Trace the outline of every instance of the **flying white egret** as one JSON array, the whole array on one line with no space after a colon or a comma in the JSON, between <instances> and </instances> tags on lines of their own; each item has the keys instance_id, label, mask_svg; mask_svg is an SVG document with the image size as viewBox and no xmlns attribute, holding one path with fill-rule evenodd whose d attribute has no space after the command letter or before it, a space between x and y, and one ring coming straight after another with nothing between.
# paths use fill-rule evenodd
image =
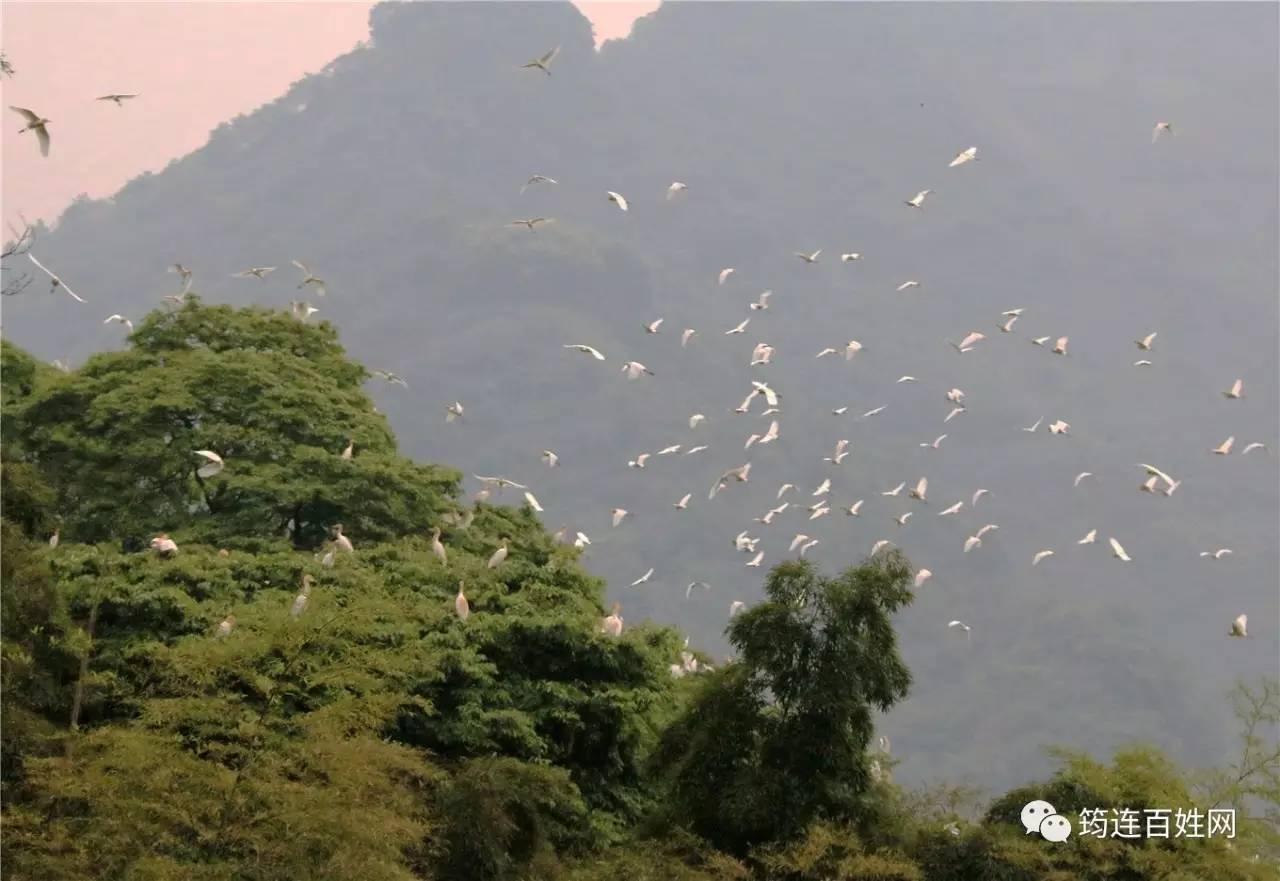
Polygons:
<instances>
[{"instance_id":1,"label":"flying white egret","mask_svg":"<svg viewBox=\"0 0 1280 881\"><path fill-rule=\"evenodd\" d=\"M686 493L673 507L678 510L686 510L691 499L691 493Z\"/></svg>"},{"instance_id":2,"label":"flying white egret","mask_svg":"<svg viewBox=\"0 0 1280 881\"><path fill-rule=\"evenodd\" d=\"M821 542L819 539L814 538L804 543L799 549L799 555L802 559L809 550Z\"/></svg>"},{"instance_id":3,"label":"flying white egret","mask_svg":"<svg viewBox=\"0 0 1280 881\"><path fill-rule=\"evenodd\" d=\"M788 549L789 552L795 551L800 545L809 540L810 536L802 533L797 533L792 540Z\"/></svg>"},{"instance_id":4,"label":"flying white egret","mask_svg":"<svg viewBox=\"0 0 1280 881\"><path fill-rule=\"evenodd\" d=\"M1121 544L1114 537L1110 537L1109 542L1112 549L1114 557L1124 562L1131 562L1131 559Z\"/></svg>"},{"instance_id":5,"label":"flying white egret","mask_svg":"<svg viewBox=\"0 0 1280 881\"><path fill-rule=\"evenodd\" d=\"M1251 442L1244 447L1245 448L1241 451L1241 455L1247 454L1253 450L1258 449L1267 450L1268 448L1266 444L1261 442Z\"/></svg>"},{"instance_id":6,"label":"flying white egret","mask_svg":"<svg viewBox=\"0 0 1280 881\"><path fill-rule=\"evenodd\" d=\"M986 495L990 495L990 491L986 489L978 489L973 495L971 501L971 506L976 506L979 499Z\"/></svg>"},{"instance_id":7,"label":"flying white egret","mask_svg":"<svg viewBox=\"0 0 1280 881\"><path fill-rule=\"evenodd\" d=\"M721 270L718 275L718 284L723 285L726 281L736 270L732 267L728 267Z\"/></svg>"},{"instance_id":8,"label":"flying white egret","mask_svg":"<svg viewBox=\"0 0 1280 881\"><path fill-rule=\"evenodd\" d=\"M673 181L668 187L666 193L666 198L669 200L686 191L688 188L687 184L679 181Z\"/></svg>"},{"instance_id":9,"label":"flying white egret","mask_svg":"<svg viewBox=\"0 0 1280 881\"><path fill-rule=\"evenodd\" d=\"M685 451L683 455L689 455L693 454L709 449L709 445L699 445L692 447Z\"/></svg>"},{"instance_id":10,"label":"flying white egret","mask_svg":"<svg viewBox=\"0 0 1280 881\"><path fill-rule=\"evenodd\" d=\"M730 479L740 482L747 482L751 466L750 461L741 466L728 469L721 475L710 491L708 497L710 499L714 498L719 491L727 486Z\"/></svg>"},{"instance_id":11,"label":"flying white egret","mask_svg":"<svg viewBox=\"0 0 1280 881\"><path fill-rule=\"evenodd\" d=\"M1048 430L1053 434L1067 434L1070 427L1069 423L1062 420L1057 420L1048 426Z\"/></svg>"},{"instance_id":12,"label":"flying white egret","mask_svg":"<svg viewBox=\"0 0 1280 881\"><path fill-rule=\"evenodd\" d=\"M892 542L886 539L880 539L875 542L872 547L870 553L872 556L876 555L879 551L892 546Z\"/></svg>"},{"instance_id":13,"label":"flying white egret","mask_svg":"<svg viewBox=\"0 0 1280 881\"><path fill-rule=\"evenodd\" d=\"M775 350L774 347L766 343L758 343L753 350L750 366L768 365L771 361Z\"/></svg>"},{"instance_id":14,"label":"flying white egret","mask_svg":"<svg viewBox=\"0 0 1280 881\"><path fill-rule=\"evenodd\" d=\"M763 311L769 308L768 302L773 293L772 290L765 290L760 295L757 301L748 305L751 311Z\"/></svg>"},{"instance_id":15,"label":"flying white egret","mask_svg":"<svg viewBox=\"0 0 1280 881\"><path fill-rule=\"evenodd\" d=\"M254 277L260 280L264 280L265 275L275 271L276 267L272 266L253 266L234 274L233 277L242 278Z\"/></svg>"},{"instance_id":16,"label":"flying white egret","mask_svg":"<svg viewBox=\"0 0 1280 881\"><path fill-rule=\"evenodd\" d=\"M977 159L977 150L976 146L971 146L966 149L958 153L949 164L948 167L957 167Z\"/></svg>"},{"instance_id":17,"label":"flying white egret","mask_svg":"<svg viewBox=\"0 0 1280 881\"><path fill-rule=\"evenodd\" d=\"M822 253L822 249L819 249L811 253L795 252L795 256L807 263L810 264L816 263L820 254Z\"/></svg>"},{"instance_id":18,"label":"flying white egret","mask_svg":"<svg viewBox=\"0 0 1280 881\"><path fill-rule=\"evenodd\" d=\"M918 280L910 279L897 286L895 290L899 292L914 288L919 287L921 283Z\"/></svg>"},{"instance_id":19,"label":"flying white egret","mask_svg":"<svg viewBox=\"0 0 1280 881\"><path fill-rule=\"evenodd\" d=\"M1203 551L1198 555L1201 557L1210 558L1215 561L1233 553L1232 549L1228 548L1219 548L1212 551Z\"/></svg>"},{"instance_id":20,"label":"flying white egret","mask_svg":"<svg viewBox=\"0 0 1280 881\"><path fill-rule=\"evenodd\" d=\"M1234 443L1234 436L1230 436L1219 445L1210 451L1219 455L1225 455L1229 454Z\"/></svg>"},{"instance_id":21,"label":"flying white egret","mask_svg":"<svg viewBox=\"0 0 1280 881\"><path fill-rule=\"evenodd\" d=\"M502 565L509 553L508 539L504 537L500 541L500 545L490 556L486 564L487 569L495 569Z\"/></svg>"},{"instance_id":22,"label":"flying white egret","mask_svg":"<svg viewBox=\"0 0 1280 881\"><path fill-rule=\"evenodd\" d=\"M731 618L741 611L746 608L746 604L741 601L734 601L730 603L729 612L729 617Z\"/></svg>"},{"instance_id":23,"label":"flying white egret","mask_svg":"<svg viewBox=\"0 0 1280 881\"><path fill-rule=\"evenodd\" d=\"M815 497L827 494L830 490L831 482L829 478L823 480L821 484L815 490L811 495L811 496Z\"/></svg>"},{"instance_id":24,"label":"flying white egret","mask_svg":"<svg viewBox=\"0 0 1280 881\"><path fill-rule=\"evenodd\" d=\"M605 357L600 351L589 345L583 344L566 344L561 348L569 349L587 354L597 360L601 361L605 360Z\"/></svg>"},{"instance_id":25,"label":"flying white egret","mask_svg":"<svg viewBox=\"0 0 1280 881\"><path fill-rule=\"evenodd\" d=\"M1146 367L1153 366L1153 362L1149 360L1145 359L1141 359L1133 362L1133 367Z\"/></svg>"},{"instance_id":26,"label":"flying white egret","mask_svg":"<svg viewBox=\"0 0 1280 881\"><path fill-rule=\"evenodd\" d=\"M915 588L921 587L933 574L929 569L925 568L917 571L913 583Z\"/></svg>"},{"instance_id":27,"label":"flying white egret","mask_svg":"<svg viewBox=\"0 0 1280 881\"><path fill-rule=\"evenodd\" d=\"M704 414L698 413L690 415L688 422L689 428L692 429L696 428L700 423L704 422L706 418Z\"/></svg>"},{"instance_id":28,"label":"flying white egret","mask_svg":"<svg viewBox=\"0 0 1280 881\"><path fill-rule=\"evenodd\" d=\"M521 196L528 188L537 184L542 184L557 185L558 181L545 175L534 173L520 189Z\"/></svg>"},{"instance_id":29,"label":"flying white egret","mask_svg":"<svg viewBox=\"0 0 1280 881\"><path fill-rule=\"evenodd\" d=\"M76 301L84 304L87 301L71 290L61 278L42 264L32 253L28 252L27 256L30 262L31 262L48 276L51 280L50 293L59 289L63 290Z\"/></svg>"},{"instance_id":30,"label":"flying white egret","mask_svg":"<svg viewBox=\"0 0 1280 881\"><path fill-rule=\"evenodd\" d=\"M860 260L862 255L856 252L841 253L841 261L846 263Z\"/></svg>"},{"instance_id":31,"label":"flying white egret","mask_svg":"<svg viewBox=\"0 0 1280 881\"><path fill-rule=\"evenodd\" d=\"M1033 338L1031 341L1032 344L1038 346L1043 346L1052 338L1048 336Z\"/></svg>"},{"instance_id":32,"label":"flying white egret","mask_svg":"<svg viewBox=\"0 0 1280 881\"><path fill-rule=\"evenodd\" d=\"M925 189L920 191L913 197L905 202L908 206L920 209L922 209L926 198L933 192L931 189Z\"/></svg>"},{"instance_id":33,"label":"flying white egret","mask_svg":"<svg viewBox=\"0 0 1280 881\"><path fill-rule=\"evenodd\" d=\"M1166 121L1158 121L1155 125L1152 131L1152 143L1156 142L1163 133L1173 137L1174 132L1171 123Z\"/></svg>"},{"instance_id":34,"label":"flying white egret","mask_svg":"<svg viewBox=\"0 0 1280 881\"><path fill-rule=\"evenodd\" d=\"M591 545L591 539L584 533L578 530L573 545L577 549L581 550Z\"/></svg>"},{"instance_id":35,"label":"flying white egret","mask_svg":"<svg viewBox=\"0 0 1280 881\"><path fill-rule=\"evenodd\" d=\"M645 331L650 334L656 334L660 332L660 328L665 319L659 318L645 325Z\"/></svg>"},{"instance_id":36,"label":"flying white egret","mask_svg":"<svg viewBox=\"0 0 1280 881\"><path fill-rule=\"evenodd\" d=\"M977 531L976 536L980 539L989 532L998 530L999 526L996 524L986 524Z\"/></svg>"},{"instance_id":37,"label":"flying white egret","mask_svg":"<svg viewBox=\"0 0 1280 881\"><path fill-rule=\"evenodd\" d=\"M964 552L967 553L976 547L980 547L982 543L981 538L975 535L967 538L964 544Z\"/></svg>"},{"instance_id":38,"label":"flying white egret","mask_svg":"<svg viewBox=\"0 0 1280 881\"><path fill-rule=\"evenodd\" d=\"M848 405L832 409L832 415L844 415L848 409Z\"/></svg>"},{"instance_id":39,"label":"flying white egret","mask_svg":"<svg viewBox=\"0 0 1280 881\"><path fill-rule=\"evenodd\" d=\"M1073 487L1078 487L1083 479L1093 476L1092 472L1084 471L1076 475L1073 481Z\"/></svg>"},{"instance_id":40,"label":"flying white egret","mask_svg":"<svg viewBox=\"0 0 1280 881\"><path fill-rule=\"evenodd\" d=\"M119 313L111 315L104 320L102 324L119 323L126 327L128 331L133 332L133 322Z\"/></svg>"},{"instance_id":41,"label":"flying white egret","mask_svg":"<svg viewBox=\"0 0 1280 881\"><path fill-rule=\"evenodd\" d=\"M682 348L687 346L687 345L696 334L696 330L691 328L687 328L682 331L681 340L681 344Z\"/></svg>"},{"instance_id":42,"label":"flying white egret","mask_svg":"<svg viewBox=\"0 0 1280 881\"><path fill-rule=\"evenodd\" d=\"M830 347L826 347L815 355L815 359L819 359L828 355L838 354L839 353L837 349Z\"/></svg>"},{"instance_id":43,"label":"flying white egret","mask_svg":"<svg viewBox=\"0 0 1280 881\"><path fill-rule=\"evenodd\" d=\"M1083 538L1077 541L1078 545L1092 544L1096 541L1097 533L1097 528L1090 530Z\"/></svg>"},{"instance_id":44,"label":"flying white egret","mask_svg":"<svg viewBox=\"0 0 1280 881\"><path fill-rule=\"evenodd\" d=\"M758 551L752 559L745 564L746 567L756 568L760 566L764 556L763 551Z\"/></svg>"},{"instance_id":45,"label":"flying white egret","mask_svg":"<svg viewBox=\"0 0 1280 881\"><path fill-rule=\"evenodd\" d=\"M882 405L862 413L859 418L864 419L877 415L882 412L887 408L887 405Z\"/></svg>"},{"instance_id":46,"label":"flying white egret","mask_svg":"<svg viewBox=\"0 0 1280 881\"><path fill-rule=\"evenodd\" d=\"M651 377L655 373L641 363L636 361L629 361L622 366L621 371L626 374L628 380L634 380L646 375Z\"/></svg>"},{"instance_id":47,"label":"flying white egret","mask_svg":"<svg viewBox=\"0 0 1280 881\"><path fill-rule=\"evenodd\" d=\"M917 381L916 377L909 375L902 375L896 382L898 384Z\"/></svg>"},{"instance_id":48,"label":"flying white egret","mask_svg":"<svg viewBox=\"0 0 1280 881\"><path fill-rule=\"evenodd\" d=\"M910 498L922 501L927 501L926 494L928 485L928 481L926 477L921 477L913 489L909 493Z\"/></svg>"},{"instance_id":49,"label":"flying white egret","mask_svg":"<svg viewBox=\"0 0 1280 881\"><path fill-rule=\"evenodd\" d=\"M373 375L391 384L399 385L406 389L409 387L407 381L394 372L380 369L374 369Z\"/></svg>"},{"instance_id":50,"label":"flying white egret","mask_svg":"<svg viewBox=\"0 0 1280 881\"><path fill-rule=\"evenodd\" d=\"M1063 355L1067 354L1068 337L1064 336L1057 339L1052 350L1053 354Z\"/></svg>"},{"instance_id":51,"label":"flying white egret","mask_svg":"<svg viewBox=\"0 0 1280 881\"><path fill-rule=\"evenodd\" d=\"M728 335L743 334L750 321L749 317L734 327L724 332L724 335Z\"/></svg>"},{"instance_id":52,"label":"flying white egret","mask_svg":"<svg viewBox=\"0 0 1280 881\"><path fill-rule=\"evenodd\" d=\"M1247 614L1241 614L1233 620L1228 636L1235 637L1248 637L1247 626Z\"/></svg>"},{"instance_id":53,"label":"flying white egret","mask_svg":"<svg viewBox=\"0 0 1280 881\"><path fill-rule=\"evenodd\" d=\"M1158 334L1153 332L1141 339L1133 341L1140 350L1147 351L1152 349L1153 342Z\"/></svg>"},{"instance_id":54,"label":"flying white egret","mask_svg":"<svg viewBox=\"0 0 1280 881\"><path fill-rule=\"evenodd\" d=\"M121 94L123 93L111 93L96 98L97 101L109 101L114 103L119 107L123 107L123 102L138 97L138 93Z\"/></svg>"},{"instance_id":55,"label":"flying white egret","mask_svg":"<svg viewBox=\"0 0 1280 881\"><path fill-rule=\"evenodd\" d=\"M945 509L939 512L938 516L943 516L952 515L959 512L963 506L963 501L957 501L957 502Z\"/></svg>"},{"instance_id":56,"label":"flying white egret","mask_svg":"<svg viewBox=\"0 0 1280 881\"><path fill-rule=\"evenodd\" d=\"M621 211L625 212L629 210L629 206L627 200L619 193L612 191L607 191L607 197L609 201L615 204Z\"/></svg>"},{"instance_id":57,"label":"flying white egret","mask_svg":"<svg viewBox=\"0 0 1280 881\"><path fill-rule=\"evenodd\" d=\"M796 489L795 485L787 482L780 487L775 496L775 500L779 500L788 491Z\"/></svg>"},{"instance_id":58,"label":"flying white egret","mask_svg":"<svg viewBox=\"0 0 1280 881\"><path fill-rule=\"evenodd\" d=\"M509 223L508 226L524 226L529 230L533 232L538 224L555 223L554 218L544 217L540 216L536 217L521 219L517 219Z\"/></svg>"},{"instance_id":59,"label":"flying white egret","mask_svg":"<svg viewBox=\"0 0 1280 881\"><path fill-rule=\"evenodd\" d=\"M947 625L949 629L959 629L963 631L967 639L971 631L971 627L963 622L958 620L952 620Z\"/></svg>"},{"instance_id":60,"label":"flying white egret","mask_svg":"<svg viewBox=\"0 0 1280 881\"><path fill-rule=\"evenodd\" d=\"M1236 379L1231 388L1223 392L1224 396L1230 399L1238 399L1243 397L1243 379Z\"/></svg>"},{"instance_id":61,"label":"flying white egret","mask_svg":"<svg viewBox=\"0 0 1280 881\"><path fill-rule=\"evenodd\" d=\"M986 338L985 334L975 330L968 333L958 344L948 340L948 341L959 353L964 354L972 350L976 344Z\"/></svg>"},{"instance_id":62,"label":"flying white egret","mask_svg":"<svg viewBox=\"0 0 1280 881\"><path fill-rule=\"evenodd\" d=\"M446 422L451 423L463 417L465 409L463 405L456 401L446 406Z\"/></svg>"},{"instance_id":63,"label":"flying white egret","mask_svg":"<svg viewBox=\"0 0 1280 881\"><path fill-rule=\"evenodd\" d=\"M611 513L611 518L612 526L616 528L629 513L627 510L620 508L614 508Z\"/></svg>"},{"instance_id":64,"label":"flying white egret","mask_svg":"<svg viewBox=\"0 0 1280 881\"><path fill-rule=\"evenodd\" d=\"M864 502L864 499L859 499L847 508L844 512L849 516L860 516L860 510Z\"/></svg>"},{"instance_id":65,"label":"flying white egret","mask_svg":"<svg viewBox=\"0 0 1280 881\"><path fill-rule=\"evenodd\" d=\"M52 121L43 117L29 109L10 105L10 109L22 116L26 124L18 133L20 134L29 131L34 132L42 156L47 157L49 153L50 143L50 137L46 126Z\"/></svg>"},{"instance_id":66,"label":"flying white egret","mask_svg":"<svg viewBox=\"0 0 1280 881\"><path fill-rule=\"evenodd\" d=\"M942 441L949 435L943 434L936 438L932 443L920 443L919 446L923 448L930 448L934 450L938 450Z\"/></svg>"},{"instance_id":67,"label":"flying white egret","mask_svg":"<svg viewBox=\"0 0 1280 881\"><path fill-rule=\"evenodd\" d=\"M530 491L525 491L523 496L533 511L540 513L544 510L534 495Z\"/></svg>"},{"instance_id":68,"label":"flying white egret","mask_svg":"<svg viewBox=\"0 0 1280 881\"><path fill-rule=\"evenodd\" d=\"M317 295L322 297L326 295L327 289L325 280L314 273L302 262L295 259L290 262L303 273L303 277L297 286L297 290L309 286L315 289Z\"/></svg>"},{"instance_id":69,"label":"flying white egret","mask_svg":"<svg viewBox=\"0 0 1280 881\"><path fill-rule=\"evenodd\" d=\"M909 511L893 518L894 522L900 527L905 526L907 521L912 517L913 513Z\"/></svg>"},{"instance_id":70,"label":"flying white egret","mask_svg":"<svg viewBox=\"0 0 1280 881\"><path fill-rule=\"evenodd\" d=\"M522 65L522 69L541 69L547 76L551 76L550 66L560 51L560 47L558 46L539 57Z\"/></svg>"},{"instance_id":71,"label":"flying white egret","mask_svg":"<svg viewBox=\"0 0 1280 881\"><path fill-rule=\"evenodd\" d=\"M967 408L963 406L955 406L944 419L944 424L950 422L954 417L967 411Z\"/></svg>"},{"instance_id":72,"label":"flying white egret","mask_svg":"<svg viewBox=\"0 0 1280 881\"><path fill-rule=\"evenodd\" d=\"M709 591L711 586L707 583L703 581L695 581L686 586L686 599L689 599L694 589L701 589Z\"/></svg>"},{"instance_id":73,"label":"flying white egret","mask_svg":"<svg viewBox=\"0 0 1280 881\"><path fill-rule=\"evenodd\" d=\"M1018 318L1018 316L1009 316L1004 322L997 325L1002 333L1012 333L1012 329Z\"/></svg>"},{"instance_id":74,"label":"flying white egret","mask_svg":"<svg viewBox=\"0 0 1280 881\"><path fill-rule=\"evenodd\" d=\"M891 490L887 491L882 491L881 495L886 497L893 496L898 496L905 487L906 485L904 481Z\"/></svg>"},{"instance_id":75,"label":"flying white egret","mask_svg":"<svg viewBox=\"0 0 1280 881\"><path fill-rule=\"evenodd\" d=\"M664 447L656 453L660 456L678 453L682 449L682 444L675 444Z\"/></svg>"},{"instance_id":76,"label":"flying white egret","mask_svg":"<svg viewBox=\"0 0 1280 881\"><path fill-rule=\"evenodd\" d=\"M207 478L215 476L223 470L225 463L220 455L210 450L195 450L193 454L202 457L206 461L197 470L197 475L201 478Z\"/></svg>"},{"instance_id":77,"label":"flying white egret","mask_svg":"<svg viewBox=\"0 0 1280 881\"><path fill-rule=\"evenodd\" d=\"M1033 557L1032 565L1034 566L1043 560L1054 555L1054 551L1050 549L1044 549L1044 550L1037 551Z\"/></svg>"},{"instance_id":78,"label":"flying white egret","mask_svg":"<svg viewBox=\"0 0 1280 881\"><path fill-rule=\"evenodd\" d=\"M291 308L293 316L299 321L306 322L311 315L320 310L306 301L291 301Z\"/></svg>"},{"instance_id":79,"label":"flying white egret","mask_svg":"<svg viewBox=\"0 0 1280 881\"><path fill-rule=\"evenodd\" d=\"M654 573L654 568L650 567L645 573L630 584L631 588L648 582Z\"/></svg>"},{"instance_id":80,"label":"flying white egret","mask_svg":"<svg viewBox=\"0 0 1280 881\"><path fill-rule=\"evenodd\" d=\"M851 340L846 344L844 352L846 361L851 360L864 348L863 344L856 340Z\"/></svg>"}]
</instances>

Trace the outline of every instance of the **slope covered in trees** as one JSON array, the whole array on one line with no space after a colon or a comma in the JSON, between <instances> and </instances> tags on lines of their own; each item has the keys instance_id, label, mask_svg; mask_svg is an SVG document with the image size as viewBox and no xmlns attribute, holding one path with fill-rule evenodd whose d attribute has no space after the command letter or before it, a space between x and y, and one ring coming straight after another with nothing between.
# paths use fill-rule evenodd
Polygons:
<instances>
[{"instance_id":1,"label":"slope covered in trees","mask_svg":"<svg viewBox=\"0 0 1280 881\"><path fill-rule=\"evenodd\" d=\"M35 879L559 879L865 881L944 879L1263 879L1273 870L1275 818L1243 821L1236 841L1071 842L1053 847L1024 837L1016 810L1029 797L1049 797L1071 818L1084 807L1234 805L1255 814L1276 806L1275 691L1241 692L1248 739L1240 763L1193 785L1158 753L1135 747L1104 766L1081 754L1066 756L1054 779L1009 793L981 814L960 791L905 791L892 782L893 755L873 743L876 718L907 693L911 677L899 655L893 618L912 599L909 561L890 551L832 577L801 561L780 565L767 577L764 600L734 617L726 635L737 659L718 667L684 648L678 632L631 620L617 638L602 632L604 584L581 567L577 551L549 537L530 508L461 499L455 471L405 460L360 385L366 371L346 357L331 326L300 324L284 313L205 306L196 301L148 315L124 351L102 355L67 375L3 345L3 794L6 878ZM195 449L217 450L226 467L201 478ZM157 554L148 540L161 531L178 544L176 554ZM355 549L336 549L329 528L341 522ZM433 552L427 531L441 528L447 560ZM506 537L511 555L492 568L489 555ZM454 611L459 584L469 599L469 617Z\"/></svg>"}]
</instances>

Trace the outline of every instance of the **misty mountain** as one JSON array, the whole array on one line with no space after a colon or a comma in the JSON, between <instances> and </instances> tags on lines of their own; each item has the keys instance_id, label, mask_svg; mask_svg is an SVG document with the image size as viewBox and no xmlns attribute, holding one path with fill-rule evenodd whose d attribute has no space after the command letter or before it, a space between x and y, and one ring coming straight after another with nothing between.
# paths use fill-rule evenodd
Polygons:
<instances>
[{"instance_id":1,"label":"misty mountain","mask_svg":"<svg viewBox=\"0 0 1280 881\"><path fill-rule=\"evenodd\" d=\"M907 779L944 776L998 790L1046 770L1042 746L1062 742L1101 753L1131 738L1151 740L1191 763L1218 759L1230 734L1224 695L1234 678L1273 672L1278 649L1277 292L1277 8L1262 5L668 4L596 53L588 22L567 3L378 5L370 41L268 105L217 128L204 148L128 185L110 200L77 202L33 249L90 303L33 289L6 304L7 337L43 357L74 361L124 343L110 312L139 318L178 286L168 263L192 266L196 292L209 301L288 307L301 276L288 262L299 258L329 282L326 298L310 297L356 359L403 376L410 387L372 386L407 455L529 483L545 508L544 524L588 533L587 566L607 577L626 618L676 624L717 655L730 601L758 599L761 577L730 544L741 529L760 537L766 566L782 558L797 531L821 539L808 556L836 569L887 537L933 575L897 623L915 687L885 723ZM773 417L731 414L756 379L780 392L780 440L743 452L743 442ZM1139 492L1145 461L1183 481L1171 497ZM1208 451L1227 437L1268 443L1271 451L1221 457ZM750 460L750 481L706 498L719 473ZM785 481L800 487L772 526L757 523ZM833 513L810 523L811 492L829 476ZM927 504L880 493L927 475ZM710 450L651 458L643 471L626 462L674 443ZM1040 418L1070 422L1069 435L1019 432ZM1257 638L1227 640L1229 621L1246 611ZM852 361L814 354L854 339L866 346ZM560 45L550 76L520 65ZM966 391L966 411L944 425L951 387ZM757 341L777 347L772 365L748 367ZM628 383L618 368L634 358L656 375ZM949 344L974 329L988 337L964 356ZM968 555L963 540L988 522L1001 526ZM280 266L263 281L230 277L250 265ZM609 357L602 364L561 346L589 342ZM1001 311L1026 308L1010 335L996 329ZM821 461L843 437L852 451L840 467ZM1028 340L1069 336L1065 358ZM953 155L976 144L979 161L948 169ZM535 215L556 219L532 232L509 222ZM1151 142L1156 120L1172 120L1175 135ZM1134 557L1129 565L1110 557L1111 535ZM925 187L934 191L920 211L902 204ZM1216 563L1197 554L1224 545L1235 553ZM747 310L764 289L774 292L768 311ZM445 406L465 404L463 421L446 425ZM625 214L605 198L611 189L631 201ZM632 513L616 530L608 522L614 506ZM561 457L554 471L538 461L546 447ZM534 172L560 182L520 189ZM686 599L684 586L698 579L713 586ZM968 639L945 626L955 618L973 627ZM1244 399L1219 394L1241 376ZM1057 553L1032 569L1031 556L1042 547ZM1132 344L1158 331L1152 353ZM859 519L840 509L865 498ZM625 587L652 565L649 584ZM793 255L823 249L814 265ZM744 335L723 333L750 316ZM681 328L700 333L682 349Z\"/></svg>"}]
</instances>

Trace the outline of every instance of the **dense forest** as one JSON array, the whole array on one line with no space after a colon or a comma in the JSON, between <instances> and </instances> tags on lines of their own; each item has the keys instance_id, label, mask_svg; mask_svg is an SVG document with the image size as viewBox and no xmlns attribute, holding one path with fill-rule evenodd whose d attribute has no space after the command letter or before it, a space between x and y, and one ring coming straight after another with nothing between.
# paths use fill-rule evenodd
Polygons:
<instances>
[{"instance_id":1,"label":"dense forest","mask_svg":"<svg viewBox=\"0 0 1280 881\"><path fill-rule=\"evenodd\" d=\"M782 562L765 576L762 599L729 618L730 661L711 660L675 630L606 614L604 584L517 499L464 499L455 470L402 457L386 420L362 388L370 373L347 356L332 325L300 323L285 312L204 305L194 298L141 320L125 350L95 355L73 372L49 367L5 341L3 356L3 805L6 879L560 879L850 881L1093 879L1263 879L1276 877L1280 782L1275 736L1280 688L1274 681L1242 682L1232 695L1241 731L1237 758L1220 769L1181 769L1153 748L1135 744L1105 759L1061 750L1056 773L992 799L945 783L910 789L894 783L894 747L875 730L879 716L910 693L911 675L899 652L894 615L913 601L911 562L891 550L827 573L807 561ZM1083 809L1233 807L1240 812L1235 839L1073 838L1058 844L1025 833L1018 812L1031 799L1047 799L1075 825Z\"/></svg>"}]
</instances>

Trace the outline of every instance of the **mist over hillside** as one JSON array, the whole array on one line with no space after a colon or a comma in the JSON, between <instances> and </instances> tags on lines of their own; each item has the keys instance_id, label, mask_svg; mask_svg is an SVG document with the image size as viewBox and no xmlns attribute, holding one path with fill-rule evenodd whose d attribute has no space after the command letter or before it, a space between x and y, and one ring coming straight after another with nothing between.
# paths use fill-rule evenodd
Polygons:
<instances>
[{"instance_id":1,"label":"mist over hillside","mask_svg":"<svg viewBox=\"0 0 1280 881\"><path fill-rule=\"evenodd\" d=\"M370 386L408 456L528 483L544 507L543 523L589 534L586 567L606 578L627 619L676 624L716 655L731 600L758 600L761 580L731 540L748 528L771 566L800 531L822 541L807 555L834 570L888 538L934 575L897 623L915 687L885 723L906 780L945 777L999 790L1044 770L1043 745L1062 742L1100 753L1139 737L1194 763L1218 758L1231 731L1223 697L1234 678L1275 672L1278 597L1277 276L1277 11L1275 5L668 4L638 23L631 38L594 51L589 23L568 3L378 5L369 44L297 84L276 102L216 129L206 147L102 201L76 203L33 250L90 301L83 307L38 285L6 303L6 337L42 356L75 362L123 343L110 312L139 319L178 287L166 265L186 263L204 300L289 308L303 261L328 281L327 297L309 296L355 358L404 377L410 387ZM773 417L731 414L756 379L780 392L779 442L742 449ZM1145 461L1183 481L1171 497L1137 492ZM831 478L832 514L810 523L804 510L822 479ZM720 472L750 460L750 481L706 498ZM1210 454L1226 436L1271 447L1248 456ZM785 482L800 487L772 525L757 524ZM928 504L880 493L928 476ZM651 458L642 471L627 461L675 443L709 450ZM1020 432L1040 418L1070 422L1067 436ZM813 355L854 339L866 347L853 361ZM560 45L550 77L519 65ZM1256 638L1226 640L1230 620L1247 612ZM965 356L946 343L977 329L988 337ZM967 410L944 425L950 388L964 389ZM656 375L628 383L618 366L634 358ZM772 365L748 367L757 341L777 347ZM280 267L262 282L230 276L256 264ZM963 542L986 522L1001 527L966 555ZM562 349L587 342L609 356L604 364ZM1001 311L1026 308L1010 335L996 329ZM821 461L843 437L852 451L840 467ZM1028 341L1069 336L1065 358ZM980 161L948 169L952 156L973 143ZM532 232L509 222L537 215L556 219ZM1172 120L1176 134L1151 143L1156 120ZM1121 540L1134 562L1112 559L1107 537ZM921 211L902 204L923 188L935 190ZM445 424L446 404L465 404L463 421ZM611 189L631 201L625 214L605 199ZM1220 546L1235 552L1217 563L1198 556ZM973 627L968 639L946 628L953 618ZM536 172L560 182L519 189ZM608 519L615 506L631 513L616 530ZM561 457L555 470L538 461L548 447ZM1159 332L1150 354L1132 341ZM1244 399L1221 395L1240 376ZM769 310L747 310L769 288ZM865 498L858 519L840 509ZM823 249L814 265L793 255ZM625 587L653 566L649 584ZM1031 568L1041 547L1057 554ZM745 334L723 334L749 316ZM667 200L672 180L689 190ZM700 333L682 349L683 327Z\"/></svg>"}]
</instances>

